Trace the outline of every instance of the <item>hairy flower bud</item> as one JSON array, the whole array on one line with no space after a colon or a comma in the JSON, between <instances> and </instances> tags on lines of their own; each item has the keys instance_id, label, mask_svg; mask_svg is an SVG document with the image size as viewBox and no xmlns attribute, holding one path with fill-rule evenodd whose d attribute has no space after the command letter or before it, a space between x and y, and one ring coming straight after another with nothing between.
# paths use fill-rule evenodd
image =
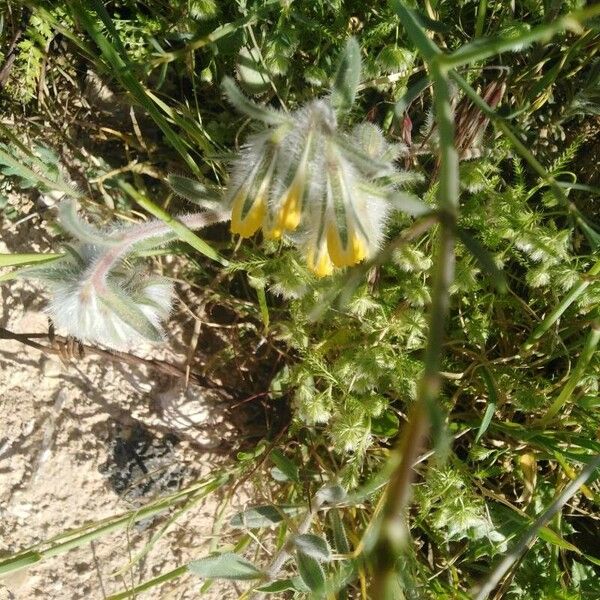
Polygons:
<instances>
[{"instance_id":1,"label":"hairy flower bud","mask_svg":"<svg viewBox=\"0 0 600 600\"><path fill-rule=\"evenodd\" d=\"M171 228L161 221L153 221L123 229L101 231L79 218L72 203L65 203L60 207L59 218L66 230L79 240L78 244L68 248L69 252L59 260L25 270L22 276L40 279L45 282L52 295L47 311L56 327L85 342L98 343L114 348L122 348L128 345L145 341L156 342L165 339L162 324L171 311L173 296L173 285L162 277L146 275L141 271L124 263L123 259L142 245L146 248L164 244L174 237ZM192 228L199 228L229 219L228 212L202 212L181 217L182 223Z\"/></svg>"}]
</instances>

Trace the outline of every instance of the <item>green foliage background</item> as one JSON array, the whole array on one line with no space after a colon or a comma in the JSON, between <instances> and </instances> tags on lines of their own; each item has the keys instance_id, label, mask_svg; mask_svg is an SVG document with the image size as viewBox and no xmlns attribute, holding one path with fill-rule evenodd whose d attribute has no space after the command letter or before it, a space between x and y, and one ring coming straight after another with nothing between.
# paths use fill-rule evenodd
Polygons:
<instances>
[{"instance_id":1,"label":"green foliage background","mask_svg":"<svg viewBox=\"0 0 600 600\"><path fill-rule=\"evenodd\" d=\"M564 205L500 130L482 125L472 137L462 123L470 155L460 162L461 202L458 223L506 277L507 293L498 293L496 275L459 242L444 356L440 405L431 443L435 453L421 463L409 520L411 540L398 566L399 584L406 598L463 598L590 456L599 453L600 357L590 345L600 315L599 230L600 35L597 18L573 31L459 70L479 92L493 83L507 86L497 110L552 178L561 182L569 201ZM13 65L3 86L0 133L3 153L19 160L20 168L1 157L0 200L4 219L18 220L33 209L11 199L11 190L33 186L46 193L60 178L74 183L89 212L102 222L131 213L133 200L119 191L118 178L129 180L174 215L186 207L164 183L169 172L189 174L210 185L225 185L228 160L254 126L227 104L218 83L233 73L242 89L257 102L291 110L327 92L344 41L353 34L361 45L364 67L359 97L347 124L369 121L380 126L390 141L411 142L405 165L413 175L410 189L433 207L437 184L437 132L432 122L430 86L403 102L425 75L424 63L395 12L385 2L164 0L97 2L4 1L0 48L8 49L17 31ZM337 481L352 495L379 472L416 396L428 326L426 317L437 225L397 248L388 261L352 279L346 271L324 281L313 279L291 246L256 239L237 248L225 232L216 232L211 244L232 261L227 269L181 245L172 251L186 255L185 279L210 290L211 301L253 325L239 335L236 348L222 349L210 375L217 376L245 357L263 335L280 356L274 364L255 364L254 393L269 391L272 404L291 407L291 422L283 432L272 431L255 449L244 448L235 466L268 490L274 504L308 505L322 482ZM600 585L598 486L592 482L543 532L501 586L502 598L597 598ZM517 35L586 4L578 1L433 0L413 3L436 43L448 53L480 36ZM372 567L359 551L379 507L380 488L314 517L310 531L327 536L341 560L326 565L326 576L350 572L341 593L356 599L369 593L360 585ZM257 565L269 560L247 534L234 531L223 537L223 548L245 549ZM543 318L582 287L553 325L532 338ZM389 223L390 241L415 225L415 220L398 212ZM454 89L455 110L465 109L467 126L482 115ZM294 524L280 522L276 541L265 534L266 543L281 545ZM571 389L555 416L543 418L566 385ZM334 539L343 528L346 545Z\"/></svg>"}]
</instances>

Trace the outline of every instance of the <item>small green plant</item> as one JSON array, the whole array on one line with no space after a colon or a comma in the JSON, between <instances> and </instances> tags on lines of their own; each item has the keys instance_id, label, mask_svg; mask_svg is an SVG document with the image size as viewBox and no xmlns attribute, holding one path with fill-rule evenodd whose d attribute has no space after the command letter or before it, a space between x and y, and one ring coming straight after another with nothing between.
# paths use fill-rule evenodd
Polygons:
<instances>
[{"instance_id":1,"label":"small green plant","mask_svg":"<svg viewBox=\"0 0 600 600\"><path fill-rule=\"evenodd\" d=\"M148 0L140 19L134 3L72 0L53 7L32 0L45 31L60 32L82 67L93 69L119 90L134 125L121 133L112 122L97 127L122 154L76 140L85 150L69 161L71 180L58 155L44 150L38 119L5 133L0 152L1 190L35 189L76 199L95 222L129 221L126 226L94 227L65 199L57 210L61 230L75 240L61 254L2 255L0 266L27 266L17 274L43 279L50 291L49 313L59 329L91 342L119 348L141 340L160 341L174 303L170 268L147 256L176 253L184 266L178 277L233 316L227 326L240 334L212 361L233 372L261 347L274 351L256 370L266 374L251 392L280 409L291 407L290 426L239 452L228 472L139 511L140 516L177 506L165 527L182 517L188 504L217 489L230 490L242 480L255 487L259 499L221 522L208 550L198 549L198 558L110 597L128 599L190 572L203 579L203 592L218 578L236 582L239 597L435 598L596 599L600 558L591 540L597 531L599 457L600 229L593 197L597 194L599 8L582 2L390 2L387 6L361 2L174 2L167 16L160 1ZM27 549L0 562L0 572L23 568L104 533L99 523L81 532ZM189 230L228 221L231 235L219 228L210 245ZM46 74L59 89L62 81L49 53ZM23 101L10 85L5 90L15 116ZM120 528L132 515L123 515L105 526ZM181 198L202 208L189 215ZM18 143L22 130L36 145ZM30 94L27 110L41 109ZM139 221L142 210L156 220Z\"/></svg>"}]
</instances>

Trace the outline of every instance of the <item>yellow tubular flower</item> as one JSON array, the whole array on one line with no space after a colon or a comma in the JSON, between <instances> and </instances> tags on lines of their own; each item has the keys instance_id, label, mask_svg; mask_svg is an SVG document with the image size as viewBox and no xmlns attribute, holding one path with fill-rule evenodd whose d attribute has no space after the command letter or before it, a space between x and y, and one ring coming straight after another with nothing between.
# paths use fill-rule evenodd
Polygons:
<instances>
[{"instance_id":1,"label":"yellow tubular flower","mask_svg":"<svg viewBox=\"0 0 600 600\"><path fill-rule=\"evenodd\" d=\"M331 275L333 271L333 266L326 248L322 247L316 249L312 247L308 250L307 257L307 267L318 277L325 277Z\"/></svg>"},{"instance_id":2,"label":"yellow tubular flower","mask_svg":"<svg viewBox=\"0 0 600 600\"><path fill-rule=\"evenodd\" d=\"M283 230L293 230L297 228L300 222L301 216L301 197L304 191L304 173L299 173L287 192L287 196L284 201L277 217L278 227Z\"/></svg>"},{"instance_id":3,"label":"yellow tubular flower","mask_svg":"<svg viewBox=\"0 0 600 600\"><path fill-rule=\"evenodd\" d=\"M348 239L346 247L343 246L340 236L335 223L329 223L327 230L327 248L331 259L334 265L338 267L342 267L351 266L360 262L366 258L367 254L366 244L362 238L351 227L348 231Z\"/></svg>"},{"instance_id":4,"label":"yellow tubular flower","mask_svg":"<svg viewBox=\"0 0 600 600\"><path fill-rule=\"evenodd\" d=\"M266 201L264 195L259 193L252 203L252 205L245 215L242 215L243 209L247 199L248 193L248 189L244 188L235 196L232 206L232 210L230 230L233 234L238 234L242 237L251 237L260 227L266 214Z\"/></svg>"}]
</instances>

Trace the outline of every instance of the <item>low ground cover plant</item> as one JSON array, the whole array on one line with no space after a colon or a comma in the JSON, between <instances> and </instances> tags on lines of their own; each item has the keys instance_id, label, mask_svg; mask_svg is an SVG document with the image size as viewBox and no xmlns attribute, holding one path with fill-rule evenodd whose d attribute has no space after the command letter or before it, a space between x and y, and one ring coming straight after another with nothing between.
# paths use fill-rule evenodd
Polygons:
<instances>
[{"instance_id":1,"label":"low ground cover plant","mask_svg":"<svg viewBox=\"0 0 600 600\"><path fill-rule=\"evenodd\" d=\"M222 471L142 508L0 559L0 573L23 568L149 516L190 505L213 493L229 491L238 479L249 479L272 500L231 516L214 552L110 598L129 598L192 571L205 592L215 579L233 580L238 597L441 598L596 598L600 577L598 490L600 239L598 151L600 8L580 2L381 2L214 2L210 1L136 2L4 1L0 167L3 221L18 223L33 213L56 236L52 254L3 254L6 286L17 277L37 280L49 291L48 313L57 330L90 345L134 352L138 343L169 343L169 323L178 318L178 286L189 283L210 290L212 303L229 309L284 358L260 393L292 416L286 427L241 450ZM61 128L57 115L67 98L74 99L71 122ZM184 267L177 283L163 255L174 254ZM222 354L225 369L250 347L242 345Z\"/></svg>"}]
</instances>

